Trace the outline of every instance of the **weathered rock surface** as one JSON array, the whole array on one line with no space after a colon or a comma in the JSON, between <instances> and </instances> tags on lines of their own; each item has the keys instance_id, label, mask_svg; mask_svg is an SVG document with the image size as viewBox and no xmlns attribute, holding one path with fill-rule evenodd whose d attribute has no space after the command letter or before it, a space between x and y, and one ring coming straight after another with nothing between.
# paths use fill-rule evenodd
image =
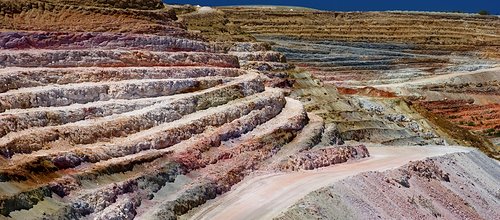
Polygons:
<instances>
[{"instance_id":1,"label":"weathered rock surface","mask_svg":"<svg viewBox=\"0 0 500 220\"><path fill-rule=\"evenodd\" d=\"M0 53L0 64L4 67L51 67L55 68L68 67L123 67L146 66L204 66L227 67L239 68L238 60L235 56L224 54L203 53L183 52L161 52L145 51L123 50L103 50L93 49L91 50L43 50L31 51L9 50L2 50Z\"/></svg>"},{"instance_id":2,"label":"weathered rock surface","mask_svg":"<svg viewBox=\"0 0 500 220\"><path fill-rule=\"evenodd\" d=\"M293 171L298 170L310 170L318 168L346 162L352 159L358 159L370 156L365 146L361 145L359 146L352 146L330 147L323 147L323 148L304 151L294 155L290 156L287 161L283 162L280 166L280 169L285 171L289 170Z\"/></svg>"},{"instance_id":3,"label":"weathered rock surface","mask_svg":"<svg viewBox=\"0 0 500 220\"><path fill-rule=\"evenodd\" d=\"M199 40L176 23L170 11L152 1L140 6L133 1L91 1L79 4L75 1L54 1L31 4L27 1L13 2L2 1L0 25L5 29L14 28L27 31L33 24L35 32L11 30L0 33L0 163L0 215L5 218L60 219L100 219L175 218L229 190L246 176L261 167L297 135L309 120L303 105L298 101L286 98L282 89L266 88L270 78L249 68L240 70L240 62L269 62L276 67L268 71L289 69L282 54L270 50L269 45L256 43L237 43L229 48ZM57 30L33 19L43 15L45 20L55 17L55 13L74 13L65 20L55 19ZM87 25L74 20L80 18L89 18L90 14L101 21ZM126 26L108 27L118 22L131 22L133 31L118 29ZM137 25L159 25L161 30L153 28L144 35ZM100 24L108 32L99 32L95 27ZM286 75L275 73L277 77L286 80ZM242 60L226 52L240 54ZM32 14L31 18L24 20L26 12Z\"/></svg>"},{"instance_id":4,"label":"weathered rock surface","mask_svg":"<svg viewBox=\"0 0 500 220\"><path fill-rule=\"evenodd\" d=\"M189 78L212 77L216 76L225 77L234 77L246 74L246 71L240 69L232 68L209 67L205 66L199 67L141 67L103 68L95 67L73 68L7 68L0 70L1 74L1 79L4 83L0 90L0 92L6 92L9 90L20 89L26 87L46 86L52 84L63 85L73 83L100 82L126 80L151 79L178 79Z\"/></svg>"},{"instance_id":5,"label":"weathered rock surface","mask_svg":"<svg viewBox=\"0 0 500 220\"><path fill-rule=\"evenodd\" d=\"M297 66L297 70L288 70L294 81L294 89L291 94L305 103L307 109L326 119L326 123L338 124L342 138L349 140L374 142L392 145L460 144L472 146L491 145L488 139L498 144L494 123L497 118L494 113L498 100L498 52L499 33L496 28L500 23L498 16L482 16L451 13L355 12L330 12L307 9L280 7L225 7L220 10L228 20L239 25L247 33L252 33L257 40L270 43L273 50L283 53L289 62ZM394 114L411 116L415 111L389 100L401 97L418 97L426 101L439 101L458 102L462 99L474 100L474 110L459 110L449 118L459 126L485 137L485 141L469 141L452 141L460 138L441 123L442 129L434 129L414 114L407 122L387 120ZM243 67L273 72L274 66L254 62L242 63ZM500 148L496 147L478 147L490 155L498 155ZM488 117L477 117L478 112L484 112ZM438 114L436 110L428 109ZM343 95L349 96L344 100Z\"/></svg>"},{"instance_id":6,"label":"weathered rock surface","mask_svg":"<svg viewBox=\"0 0 500 220\"><path fill-rule=\"evenodd\" d=\"M336 12L313 10L304 10L296 9L292 11L285 7L227 7L222 9L229 20L239 25L246 31L253 34L263 36L284 36L310 40L336 40L346 42L370 42L393 43L385 46L394 49L409 43L416 45L424 50L436 50L437 53L440 49L460 51L476 50L480 49L486 55L499 57L497 52L488 53L498 47L500 21L497 16L485 16L450 13L430 13L416 12L412 13L398 12Z\"/></svg>"},{"instance_id":7,"label":"weathered rock surface","mask_svg":"<svg viewBox=\"0 0 500 220\"><path fill-rule=\"evenodd\" d=\"M188 51L213 52L214 48L205 42L176 37L167 36L149 35L129 34L93 32L70 33L66 32L2 32L0 35L0 49L90 49L94 48L109 49L144 49L154 51Z\"/></svg>"},{"instance_id":8,"label":"weathered rock surface","mask_svg":"<svg viewBox=\"0 0 500 220\"><path fill-rule=\"evenodd\" d=\"M4 28L21 21L19 17L28 12L33 14L57 11L64 13L77 12L58 26L63 31L95 31L94 26L77 25L70 28L73 19L92 10L104 22L109 21L108 11L121 14L122 18L139 19L179 31L175 33L161 32L172 36L87 32L83 33L56 32L37 22L32 23L45 32L3 32L0 36L1 57L0 64L3 68L0 72L1 86L0 117L2 157L0 167L0 212L4 217L61 218L131 219L135 217L138 209L168 182L173 182L178 175L193 172L209 165L215 169L230 168L228 153L210 150L215 137L219 143L237 138L255 129L283 112L281 127L269 129L268 135L274 134L283 141L276 144L249 138L242 141L240 149L231 153L236 159L242 153L260 155L264 158L272 156L271 150L288 142L307 120L300 103L285 99L281 91L265 89L260 75L239 69L238 57L217 52L211 44L185 38L179 24L168 26L169 11L141 11L151 9L128 2L89 2L69 7L64 5L75 5L74 1L49 1L24 7L29 3L22 1L17 3L2 2L2 14L12 15L0 20ZM237 182L229 173L217 173L217 179L210 180L210 175L197 179L193 184L213 183L216 188ZM287 102L294 102L294 115L283 110ZM241 172L252 169L238 166L234 168ZM262 153L252 152L270 144ZM171 202L191 203L180 198ZM135 12L122 9L130 7L140 10ZM20 29L28 28L25 23L19 25ZM153 209L160 213L170 209ZM42 208L48 204L53 208L49 210ZM153 10L158 10L159 5L151 5ZM260 131L268 130L265 125ZM118 20L105 25L113 25ZM184 160L185 156L194 160ZM110 183L103 179L113 179ZM110 27L107 31L117 30Z\"/></svg>"}]
</instances>

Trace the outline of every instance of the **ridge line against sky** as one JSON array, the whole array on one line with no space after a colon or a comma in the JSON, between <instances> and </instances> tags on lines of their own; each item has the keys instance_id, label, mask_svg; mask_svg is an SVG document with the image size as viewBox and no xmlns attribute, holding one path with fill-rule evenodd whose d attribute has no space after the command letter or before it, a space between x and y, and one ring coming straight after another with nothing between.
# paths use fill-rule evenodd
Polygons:
<instances>
[{"instance_id":1,"label":"ridge line against sky","mask_svg":"<svg viewBox=\"0 0 500 220\"><path fill-rule=\"evenodd\" d=\"M223 6L246 5L265 5L288 6L296 6L313 8L322 10L345 11L390 11L394 10L417 11L453 12L458 12L476 13L482 10L485 10L493 14L500 15L500 0L351 0L347 1L331 0L255 0L236 0L232 1L222 0L164 0L165 3L191 4L205 6Z\"/></svg>"}]
</instances>

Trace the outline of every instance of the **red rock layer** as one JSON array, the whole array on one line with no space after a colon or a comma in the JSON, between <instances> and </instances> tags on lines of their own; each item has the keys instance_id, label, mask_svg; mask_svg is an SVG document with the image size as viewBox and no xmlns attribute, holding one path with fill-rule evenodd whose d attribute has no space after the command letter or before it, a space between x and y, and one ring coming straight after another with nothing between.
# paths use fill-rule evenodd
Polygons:
<instances>
[{"instance_id":1,"label":"red rock layer","mask_svg":"<svg viewBox=\"0 0 500 220\"><path fill-rule=\"evenodd\" d=\"M474 131L481 131L491 136L498 136L500 131L500 104L476 105L473 100L446 100L444 101L432 101L422 102L423 106L434 113L441 116L446 117L451 121L461 127Z\"/></svg>"}]
</instances>

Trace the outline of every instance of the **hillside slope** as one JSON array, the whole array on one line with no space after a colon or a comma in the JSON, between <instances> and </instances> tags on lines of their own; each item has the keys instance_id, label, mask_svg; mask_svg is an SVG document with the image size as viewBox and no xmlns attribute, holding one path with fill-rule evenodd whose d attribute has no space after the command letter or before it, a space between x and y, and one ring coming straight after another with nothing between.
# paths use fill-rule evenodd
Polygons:
<instances>
[{"instance_id":1,"label":"hillside slope","mask_svg":"<svg viewBox=\"0 0 500 220\"><path fill-rule=\"evenodd\" d=\"M397 169L383 172L368 172L351 177L310 193L275 219L380 219L425 219L434 218L457 219L496 219L500 217L500 213L498 209L499 200L497 195L500 178L498 174L499 164L487 158L481 153L475 151L466 153L459 153L417 161L413 161Z\"/></svg>"}]
</instances>

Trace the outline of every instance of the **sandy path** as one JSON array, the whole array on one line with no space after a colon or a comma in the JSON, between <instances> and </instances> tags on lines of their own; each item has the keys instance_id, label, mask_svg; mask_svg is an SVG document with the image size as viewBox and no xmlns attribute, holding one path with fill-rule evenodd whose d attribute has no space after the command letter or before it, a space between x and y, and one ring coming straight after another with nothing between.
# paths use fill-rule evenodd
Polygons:
<instances>
[{"instance_id":1,"label":"sandy path","mask_svg":"<svg viewBox=\"0 0 500 220\"><path fill-rule=\"evenodd\" d=\"M230 191L214 201L208 203L200 208L191 219L271 219L279 214L284 210L309 193L315 190L345 178L351 176L368 171L382 171L399 167L413 160L420 160L425 158L458 152L466 152L471 149L460 147L442 147L437 146L433 147L369 147L370 158L351 163L342 164L311 171L305 171L289 173L270 174L248 178L244 180Z\"/></svg>"},{"instance_id":2,"label":"sandy path","mask_svg":"<svg viewBox=\"0 0 500 220\"><path fill-rule=\"evenodd\" d=\"M480 74L488 72L500 72L500 67L493 67L495 68L483 69L475 71L461 72L457 72L446 74L434 76L432 77L413 80L399 83L384 84L378 85L373 85L373 87L378 88L384 88L405 87L411 85L415 86L416 85L423 85L441 82L457 77L476 74Z\"/></svg>"}]
</instances>

